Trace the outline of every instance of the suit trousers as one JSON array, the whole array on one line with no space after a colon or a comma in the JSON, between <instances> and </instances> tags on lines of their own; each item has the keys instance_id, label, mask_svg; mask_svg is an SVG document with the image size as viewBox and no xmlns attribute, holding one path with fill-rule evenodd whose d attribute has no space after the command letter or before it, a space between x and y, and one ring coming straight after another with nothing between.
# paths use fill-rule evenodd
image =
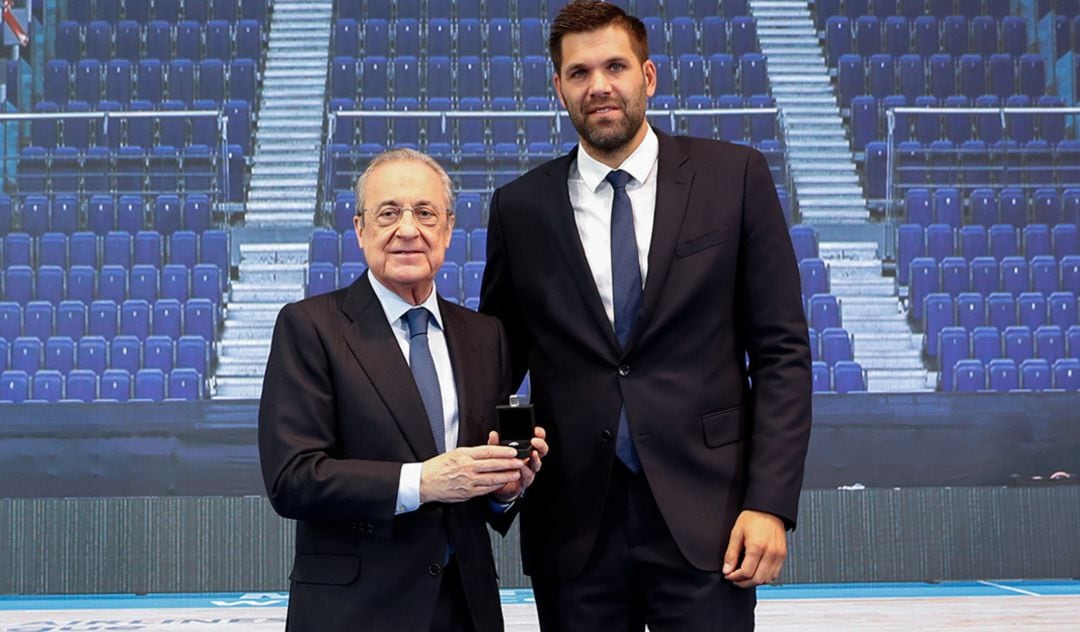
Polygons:
<instances>
[{"instance_id":1,"label":"suit trousers","mask_svg":"<svg viewBox=\"0 0 1080 632\"><path fill-rule=\"evenodd\" d=\"M451 556L449 561L443 569L440 589L432 622L429 632L470 632L474 631L460 574L461 572L455 557Z\"/></svg>"},{"instance_id":2,"label":"suit trousers","mask_svg":"<svg viewBox=\"0 0 1080 632\"><path fill-rule=\"evenodd\" d=\"M632 473L616 459L601 525L588 562L580 574L569 580L532 576L541 629L545 632L570 631L592 632L596 630L642 632L647 624L651 632L701 630L750 632L754 627L755 589L740 589L724 578L722 573L703 571L691 565L679 550L661 514L644 473Z\"/></svg>"}]
</instances>

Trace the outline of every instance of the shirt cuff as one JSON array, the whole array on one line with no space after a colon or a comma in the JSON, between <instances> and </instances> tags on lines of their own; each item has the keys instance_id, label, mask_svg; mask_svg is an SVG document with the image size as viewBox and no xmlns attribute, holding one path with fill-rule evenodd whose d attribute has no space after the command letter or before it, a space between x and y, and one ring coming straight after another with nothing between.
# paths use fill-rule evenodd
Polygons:
<instances>
[{"instance_id":1,"label":"shirt cuff","mask_svg":"<svg viewBox=\"0 0 1080 632\"><path fill-rule=\"evenodd\" d=\"M420 482L423 463L404 463L400 469L398 490L395 507L395 516L414 511L420 507Z\"/></svg>"}]
</instances>

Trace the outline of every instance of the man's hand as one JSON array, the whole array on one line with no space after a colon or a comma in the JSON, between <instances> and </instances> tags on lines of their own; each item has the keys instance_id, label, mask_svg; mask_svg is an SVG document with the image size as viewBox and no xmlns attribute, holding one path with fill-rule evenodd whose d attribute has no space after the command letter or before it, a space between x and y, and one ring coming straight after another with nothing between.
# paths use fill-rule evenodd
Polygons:
<instances>
[{"instance_id":1,"label":"man's hand","mask_svg":"<svg viewBox=\"0 0 1080 632\"><path fill-rule=\"evenodd\" d=\"M420 503L437 502L460 502L491 493L509 484L515 484L522 478L522 461L516 458L516 449L509 447L487 445L483 446L457 448L423 462L420 483Z\"/></svg>"},{"instance_id":2,"label":"man's hand","mask_svg":"<svg viewBox=\"0 0 1080 632\"><path fill-rule=\"evenodd\" d=\"M771 514L752 510L743 510L736 520L724 558L723 572L726 578L740 588L749 588L774 581L781 571L787 553L785 529L781 519Z\"/></svg>"},{"instance_id":3,"label":"man's hand","mask_svg":"<svg viewBox=\"0 0 1080 632\"><path fill-rule=\"evenodd\" d=\"M513 502L531 485L541 467L542 458L548 454L549 447L546 441L546 431L541 427L537 425L534 429L534 436L531 440L532 449L529 457L518 461L521 474L521 479L508 483L492 493L494 500L503 503ZM499 445L499 436L496 431L490 431L488 439L488 445Z\"/></svg>"}]
</instances>

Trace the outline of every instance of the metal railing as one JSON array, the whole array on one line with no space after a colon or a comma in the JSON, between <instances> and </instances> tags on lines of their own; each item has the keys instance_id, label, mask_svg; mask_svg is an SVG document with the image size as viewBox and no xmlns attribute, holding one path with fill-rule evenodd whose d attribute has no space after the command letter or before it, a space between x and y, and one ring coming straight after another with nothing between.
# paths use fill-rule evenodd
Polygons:
<instances>
[{"instance_id":1,"label":"metal railing","mask_svg":"<svg viewBox=\"0 0 1080 632\"><path fill-rule=\"evenodd\" d=\"M690 133L700 136L724 137L719 117L748 117L742 128L749 131L754 123L749 117L767 117L774 127L772 138L780 141L780 156L769 156L774 179L792 192L792 183L788 171L779 110L774 107L750 108L731 108L648 110L646 114L652 123L665 131L681 134ZM519 122L539 119L552 121L552 140L560 138L564 125L569 125L568 116L564 110L473 111L428 111L342 110L328 112L328 138L335 139L343 119L407 119L437 123L439 137L448 137L457 121L473 119L492 121L508 119ZM517 152L512 154L496 153L492 142L486 142L484 154L463 154L460 149L436 158L450 161L443 166L458 182L475 183L483 173L489 175L497 168L515 177L530 167L559 155L562 149L552 142L551 153L531 154L520 125L513 134ZM333 192L347 187L335 186L334 177L351 182L360 170L359 164L373 155L361 151L358 145L348 143L347 155L357 166L346 171L336 169L333 143L328 143L324 150L324 171L322 201L332 204ZM498 185L498 181L490 177L486 186L465 186L465 190L486 190ZM723 139L750 143L748 132L740 138L727 137ZM490 131L485 131L485 139L490 140ZM699 123L691 128L691 122Z\"/></svg>"},{"instance_id":2,"label":"metal railing","mask_svg":"<svg viewBox=\"0 0 1080 632\"><path fill-rule=\"evenodd\" d=\"M216 121L216 143L209 147L211 191L199 190L224 201L230 199L230 171L227 136L228 115L219 110L163 110L159 111L123 111L24 113L0 114L0 152L3 162L2 174L5 190L16 194L35 193L96 193L100 191L85 191L81 185L74 190L52 191L46 186L46 190L22 191L19 182L27 180L26 165L20 166L20 149L31 145L26 142L32 135L27 128L36 121L71 121L76 120L99 121L97 129L87 132L95 137L98 146L106 146L112 150L108 156L110 166L114 165L118 157L117 149L121 146L123 128L122 123L129 120L150 119L151 123L165 119L184 119L211 118ZM145 186L137 190L117 190L110 185L110 189L99 193L126 194L148 194L179 191L153 191L151 185L150 162L156 157L147 149L144 155L146 169ZM78 159L80 173L88 158L92 161L106 157L87 154L87 149L80 149L77 154L63 157ZM51 181L51 167L55 157L48 153L44 157L44 172L31 174ZM177 146L179 163L176 171L178 182L184 180L183 167L184 155ZM154 130L150 130L151 137L156 136ZM69 172L60 176L72 177Z\"/></svg>"}]
</instances>

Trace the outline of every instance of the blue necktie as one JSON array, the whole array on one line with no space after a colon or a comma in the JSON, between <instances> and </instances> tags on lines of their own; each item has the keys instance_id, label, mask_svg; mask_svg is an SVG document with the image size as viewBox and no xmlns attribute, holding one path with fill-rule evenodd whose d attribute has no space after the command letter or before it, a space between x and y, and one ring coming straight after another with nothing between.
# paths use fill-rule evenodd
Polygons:
<instances>
[{"instance_id":1,"label":"blue necktie","mask_svg":"<svg viewBox=\"0 0 1080 632\"><path fill-rule=\"evenodd\" d=\"M409 347L410 368L424 405L439 454L445 452L445 435L442 402L438 378L430 351L427 331L430 315L427 309L422 307L409 310L405 316L409 329L410 342Z\"/></svg>"},{"instance_id":2,"label":"blue necktie","mask_svg":"<svg viewBox=\"0 0 1080 632\"><path fill-rule=\"evenodd\" d=\"M625 187L631 179L630 173L620 170L610 171L605 179L612 185L614 192L611 223L611 253L615 334L620 344L625 347L640 311L642 296L641 274L636 240L632 205ZM620 410L620 415L616 438L616 455L629 470L636 473L642 468L630 431L626 410L624 405Z\"/></svg>"}]
</instances>

